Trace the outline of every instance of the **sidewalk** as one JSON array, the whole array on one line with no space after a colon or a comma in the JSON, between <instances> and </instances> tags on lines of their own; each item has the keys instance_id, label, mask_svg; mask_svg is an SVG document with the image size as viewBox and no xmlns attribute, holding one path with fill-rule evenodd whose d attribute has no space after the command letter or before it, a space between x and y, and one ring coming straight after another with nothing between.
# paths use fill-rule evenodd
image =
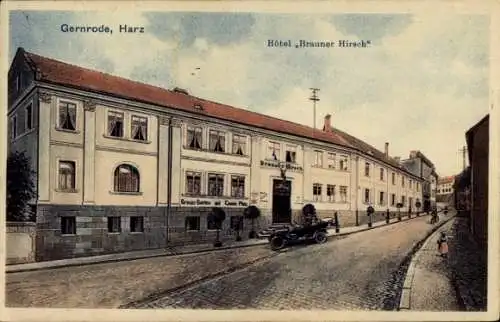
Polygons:
<instances>
[{"instance_id":1,"label":"sidewalk","mask_svg":"<svg viewBox=\"0 0 500 322\"><path fill-rule=\"evenodd\" d=\"M467 229L465 218L455 217L435 231L424 243L414 256L408 269L403 288L403 293L401 297L400 310L425 311L477 311L486 308L486 262L477 246L471 239ZM448 258L443 258L438 255L437 242L440 231L445 231L449 239L449 251Z\"/></svg>"},{"instance_id":2,"label":"sidewalk","mask_svg":"<svg viewBox=\"0 0 500 322\"><path fill-rule=\"evenodd\" d=\"M238 242L234 241L224 241L224 246L215 249L211 243L180 246L175 246L159 249L136 251L86 257L82 257L58 260L12 265L6 265L6 273L22 272L63 267L87 265L101 263L148 258L167 256L176 256L225 250L229 249L255 246L267 244L268 242L267 238L261 239L252 239ZM373 222L371 229L367 224L361 226L341 227L339 233L335 233L335 228L328 228L328 236L343 236L376 228L387 225L385 221ZM417 218L414 213L410 219L406 215L400 222L396 217L390 220L389 225L413 219ZM420 218L426 215L421 213Z\"/></svg>"}]
</instances>

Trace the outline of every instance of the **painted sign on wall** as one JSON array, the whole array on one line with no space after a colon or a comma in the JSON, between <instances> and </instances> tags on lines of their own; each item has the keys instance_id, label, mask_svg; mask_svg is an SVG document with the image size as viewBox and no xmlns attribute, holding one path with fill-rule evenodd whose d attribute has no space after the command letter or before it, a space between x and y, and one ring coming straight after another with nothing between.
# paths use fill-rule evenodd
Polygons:
<instances>
[{"instance_id":1,"label":"painted sign on wall","mask_svg":"<svg viewBox=\"0 0 500 322\"><path fill-rule=\"evenodd\" d=\"M180 203L181 206L202 207L237 207L235 208L241 207L245 207L249 206L249 202L245 200L231 199L220 199L198 198L189 198L181 198Z\"/></svg>"}]
</instances>

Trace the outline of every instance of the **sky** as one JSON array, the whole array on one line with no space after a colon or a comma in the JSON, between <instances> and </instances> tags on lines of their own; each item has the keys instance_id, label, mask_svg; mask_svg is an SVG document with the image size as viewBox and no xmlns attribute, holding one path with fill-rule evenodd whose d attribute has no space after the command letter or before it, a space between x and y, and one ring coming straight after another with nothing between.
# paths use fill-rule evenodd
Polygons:
<instances>
[{"instance_id":1,"label":"sky","mask_svg":"<svg viewBox=\"0 0 500 322\"><path fill-rule=\"evenodd\" d=\"M389 153L394 157L407 158L411 150L420 150L434 163L440 177L455 174L462 170L462 157L458 150L465 145L465 132L489 112L489 17L480 15L436 14L298 14L179 12L119 12L11 11L10 16L10 34L9 63L18 47L45 56L142 82L168 88L183 87L193 95L307 125L313 126L313 105L309 99L312 87L320 89L316 113L316 125L321 128L325 114L332 114L332 125L357 137L383 151L385 142L390 142ZM301 39L309 41L371 41L367 48L276 48L267 46L268 40L290 40L294 43ZM114 30L112 34L82 33L65 33L60 30L61 23L77 26L105 24ZM118 33L119 24L144 27L144 33Z\"/></svg>"}]
</instances>

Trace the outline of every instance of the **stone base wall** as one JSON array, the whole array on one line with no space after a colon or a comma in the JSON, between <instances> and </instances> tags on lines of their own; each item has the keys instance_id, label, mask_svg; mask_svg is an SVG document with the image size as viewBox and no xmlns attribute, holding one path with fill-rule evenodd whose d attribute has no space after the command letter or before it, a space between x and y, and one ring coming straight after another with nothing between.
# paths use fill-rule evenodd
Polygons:
<instances>
[{"instance_id":1,"label":"stone base wall","mask_svg":"<svg viewBox=\"0 0 500 322\"><path fill-rule=\"evenodd\" d=\"M36 228L35 223L29 222L6 222L6 265L15 264L21 264L33 262L35 261L36 237Z\"/></svg>"},{"instance_id":2,"label":"stone base wall","mask_svg":"<svg viewBox=\"0 0 500 322\"><path fill-rule=\"evenodd\" d=\"M165 208L157 207L96 206L58 205L39 205L37 209L37 216L36 261L52 260L118 252L166 247L166 241ZM76 235L62 235L61 230L61 216L74 216L76 220ZM130 232L130 216L144 216L144 232ZM121 233L109 233L107 220L111 216L121 217Z\"/></svg>"}]
</instances>

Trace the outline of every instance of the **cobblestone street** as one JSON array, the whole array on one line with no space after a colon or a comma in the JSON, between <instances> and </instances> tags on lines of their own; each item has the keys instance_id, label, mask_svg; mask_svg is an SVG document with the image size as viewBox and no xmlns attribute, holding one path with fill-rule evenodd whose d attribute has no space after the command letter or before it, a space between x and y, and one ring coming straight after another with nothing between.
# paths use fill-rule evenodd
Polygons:
<instances>
[{"instance_id":1,"label":"cobblestone street","mask_svg":"<svg viewBox=\"0 0 500 322\"><path fill-rule=\"evenodd\" d=\"M273 309L320 309L353 310L381 309L392 310L397 306L400 288L404 279L405 267L401 265L405 260L408 253L434 227L427 223L429 217L423 217L357 234L321 245L312 245L308 247L300 247L234 273L186 289L171 293L153 301L131 306L141 308L217 308L221 309L240 308Z\"/></svg>"}]
</instances>

